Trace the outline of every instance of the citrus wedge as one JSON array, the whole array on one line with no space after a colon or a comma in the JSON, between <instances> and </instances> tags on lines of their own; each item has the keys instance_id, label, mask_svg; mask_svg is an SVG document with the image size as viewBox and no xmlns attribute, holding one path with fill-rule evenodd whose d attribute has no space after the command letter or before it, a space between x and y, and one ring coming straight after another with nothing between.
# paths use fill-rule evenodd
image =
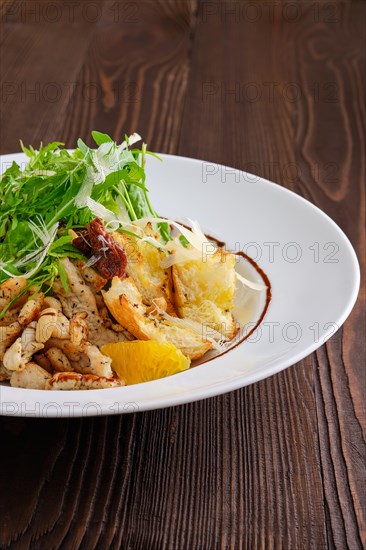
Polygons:
<instances>
[{"instance_id":1,"label":"citrus wedge","mask_svg":"<svg viewBox=\"0 0 366 550\"><path fill-rule=\"evenodd\" d=\"M112 359L112 367L118 376L125 381L127 385L150 381L169 376L188 369L190 365L190 359L185 356L177 347L170 343L151 340L148 341L137 340L129 342L123 342L107 344L102 347L101 351Z\"/></svg>"}]
</instances>

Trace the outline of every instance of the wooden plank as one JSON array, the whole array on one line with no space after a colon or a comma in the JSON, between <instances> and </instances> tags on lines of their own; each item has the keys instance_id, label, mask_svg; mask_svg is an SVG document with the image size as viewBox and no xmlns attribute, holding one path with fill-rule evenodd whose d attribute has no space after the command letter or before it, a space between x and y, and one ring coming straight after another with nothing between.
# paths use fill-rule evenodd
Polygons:
<instances>
[{"instance_id":1,"label":"wooden plank","mask_svg":"<svg viewBox=\"0 0 366 550\"><path fill-rule=\"evenodd\" d=\"M249 12L238 12L238 5L231 5L232 13L220 3L204 4L201 11L201 24L197 27L189 90L179 151L183 154L239 167L279 182L309 199L331 215L347 233L359 254L362 270L365 266L365 159L365 113L363 100L365 48L363 42L365 5L359 1L349 4L335 2L330 5L299 3L297 9L284 15L285 4L270 12L263 3L250 15L260 14L254 25L249 19ZM301 488L293 482L291 495L283 486L277 497L277 504L285 502L299 515L303 530L296 530L288 542L291 547L304 547L304 534L320 527L326 514L329 538L313 533L319 547L360 548L365 540L364 496L365 492L364 468L365 450L362 428L364 421L365 372L364 368L365 340L357 336L361 327L365 327L365 294L363 289L352 315L343 328L316 356L312 373L298 366L289 370L285 377L302 377L299 387L314 387L307 401L298 403L302 410L294 439L303 431L315 446L312 453L305 445L299 457L299 469L311 485L305 508L301 511ZM305 514L322 501L322 489L324 493L324 512L314 514L315 521L308 522ZM293 409L284 401L281 416L289 424ZM258 423L269 424L271 419L260 408ZM243 391L245 399L254 399L254 386ZM275 471L280 469L286 454L281 454L273 466ZM247 547L262 547L253 539L247 539ZM269 524L263 521L264 532L269 533ZM268 399L273 402L274 383ZM196 128L204 129L196 140ZM290 513L284 521L290 525ZM212 56L206 56L210 45ZM220 32L225 20L225 33ZM319 470L319 452L322 466Z\"/></svg>"},{"instance_id":2,"label":"wooden plank","mask_svg":"<svg viewBox=\"0 0 366 550\"><path fill-rule=\"evenodd\" d=\"M110 132L114 138L121 141L125 133L139 132L150 146L159 151L172 152L176 150L187 82L191 28L196 3L187 0L175 2L145 0L140 3L106 1L104 17L100 22L97 33L94 37L85 62L77 78L81 90L95 89L95 94L89 101L77 91L70 105L71 113L66 119L62 132L70 145L80 136L90 143L90 134L93 129Z\"/></svg>"},{"instance_id":3,"label":"wooden plank","mask_svg":"<svg viewBox=\"0 0 366 550\"><path fill-rule=\"evenodd\" d=\"M52 26L25 21L20 11L3 37L2 61L6 63L5 81L30 87L39 81L42 89L51 81L62 87L65 81L75 83L72 93L54 103L27 94L23 103L18 93L10 94L8 106L2 111L2 153L16 150L19 137L32 143L62 138L71 147L79 135L90 141L90 131L96 127L117 137L138 128L159 149L173 150L177 143L188 71L190 37L196 2L149 2L140 3L136 18L132 2L105 3L101 17L92 25L86 24L85 19L75 19L73 28L65 31L64 25ZM0 477L0 491L4 498L1 505L0 547L9 545L13 548L66 548L119 547L124 540L129 513L128 500L134 492L135 481L139 434L144 415L129 416L119 418L54 421L2 419L0 425L2 444L9 452L0 456L0 471L5 472L11 468L17 472L13 484L6 475ZM57 52L51 52L56 40ZM95 97L86 93L96 91ZM16 48L21 42L23 49Z\"/></svg>"},{"instance_id":4,"label":"wooden plank","mask_svg":"<svg viewBox=\"0 0 366 550\"><path fill-rule=\"evenodd\" d=\"M27 144L39 145L40 141L47 142L55 139L59 140L64 120L67 116L70 100L79 84L77 78L82 66L96 23L90 23L76 11L73 16L66 8L65 4L59 0L51 4L33 0L28 2L4 2L0 16L2 23L0 34L1 39L0 62L1 69L0 86L1 93L0 114L0 136L2 153L18 151L20 138ZM61 11L57 11L57 5Z\"/></svg>"},{"instance_id":5,"label":"wooden plank","mask_svg":"<svg viewBox=\"0 0 366 550\"><path fill-rule=\"evenodd\" d=\"M359 549L364 538L364 503L361 423L364 417L363 347L357 331L364 321L361 302L342 331L314 356L278 375L237 392L187 406L120 417L65 420L1 419L0 490L0 548L215 548L344 548ZM11 110L2 104L2 153L15 150L19 136L30 142L63 138L70 147L79 135L88 141L91 129L109 132L116 138L137 129L154 150L184 154L240 167L280 182L311 199L336 218L358 248L362 249L364 115L362 103L363 3L300 4L301 15L292 22L293 13L267 4L202 2L197 14L195 1L157 1L104 3L102 12L92 24L78 11L71 29L63 18L57 25L41 25L18 14L1 35L4 59L8 64L2 82L60 83L72 78L74 91L55 104L28 98L24 104L13 93ZM339 102L329 101L336 90Z\"/></svg>"}]
</instances>

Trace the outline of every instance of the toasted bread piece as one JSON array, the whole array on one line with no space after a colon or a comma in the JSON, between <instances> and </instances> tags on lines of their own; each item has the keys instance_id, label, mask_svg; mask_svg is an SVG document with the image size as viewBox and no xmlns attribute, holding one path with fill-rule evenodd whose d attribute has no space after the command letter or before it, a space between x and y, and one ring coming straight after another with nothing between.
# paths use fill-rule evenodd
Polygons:
<instances>
[{"instance_id":1,"label":"toasted bread piece","mask_svg":"<svg viewBox=\"0 0 366 550\"><path fill-rule=\"evenodd\" d=\"M136 238L132 236L120 233L114 233L113 237L124 249L127 259L126 274L132 278L145 304L152 305L159 298L159 303L166 312L172 315L176 315L173 303L171 270L162 268L160 263L164 256L163 252L149 243ZM155 236L150 225L144 230L148 236Z\"/></svg>"},{"instance_id":2,"label":"toasted bread piece","mask_svg":"<svg viewBox=\"0 0 366 550\"><path fill-rule=\"evenodd\" d=\"M182 317L202 323L219 332L229 339L233 338L238 330L233 315L236 276L235 271L235 256L219 247L215 252L202 259L194 260L181 264L172 265L172 272L175 294L175 301L178 314Z\"/></svg>"},{"instance_id":3,"label":"toasted bread piece","mask_svg":"<svg viewBox=\"0 0 366 550\"><path fill-rule=\"evenodd\" d=\"M162 342L168 342L172 343L191 359L197 359L203 356L212 346L211 342L205 341L190 328L178 325L153 312L151 308L143 303L142 296L134 281L130 276L122 279L115 277L112 281L112 285L108 291L102 290L103 297L106 304L111 313L118 322L126 329L137 338L143 340L156 340Z\"/></svg>"}]
</instances>

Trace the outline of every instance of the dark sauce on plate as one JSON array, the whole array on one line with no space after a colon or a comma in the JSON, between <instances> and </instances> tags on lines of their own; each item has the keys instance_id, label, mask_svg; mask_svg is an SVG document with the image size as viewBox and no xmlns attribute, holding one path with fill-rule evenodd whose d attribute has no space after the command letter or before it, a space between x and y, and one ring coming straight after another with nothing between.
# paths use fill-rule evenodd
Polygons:
<instances>
[{"instance_id":1,"label":"dark sauce on plate","mask_svg":"<svg viewBox=\"0 0 366 550\"><path fill-rule=\"evenodd\" d=\"M263 282L266 287L266 298L264 306L258 319L255 324L248 333L244 335L233 345L223 352L198 364L203 364L212 360L220 356L224 355L242 343L252 335L262 322L268 310L269 305L271 301L272 297L271 283L269 278L262 268L257 264L258 263L245 253L241 251L232 253L236 256L239 256L245 259L256 271L260 276ZM207 239L217 244L217 247L224 248L226 244L225 242L221 241L216 238L206 234Z\"/></svg>"}]
</instances>

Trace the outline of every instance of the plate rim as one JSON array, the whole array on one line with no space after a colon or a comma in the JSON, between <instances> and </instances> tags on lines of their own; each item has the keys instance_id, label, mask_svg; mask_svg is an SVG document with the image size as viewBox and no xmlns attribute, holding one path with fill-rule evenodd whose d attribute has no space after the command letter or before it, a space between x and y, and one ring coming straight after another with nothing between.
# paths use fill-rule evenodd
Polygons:
<instances>
[{"instance_id":1,"label":"plate rim","mask_svg":"<svg viewBox=\"0 0 366 550\"><path fill-rule=\"evenodd\" d=\"M206 399L242 388L270 377L286 369L302 360L327 342L336 332L330 330L321 335L321 343L315 342L282 362L279 358L269 367L264 370L232 378L224 381L220 380L207 386L198 385L194 389L190 388L183 390L178 394L168 395L155 399L153 392L150 398L138 404L134 401L126 401L120 394L125 388L118 388L99 390L92 390L91 394L82 390L69 392L59 391L47 392L40 390L33 390L9 387L0 385L0 416L51 418L67 418L101 416L153 410L182 405L200 400ZM352 262L352 291L346 305L342 308L342 312L334 322L340 328L349 316L357 300L360 286L360 265L354 248L349 238L337 223L327 214L312 202L293 191L277 183L251 173L219 163L180 155L157 153L161 158L182 160L199 164L208 163L240 173L250 181L256 178L258 184L275 188L276 192L290 195L291 199L300 201L307 207L312 209L327 222L343 241L350 255ZM92 404L99 404L100 411L85 409L85 405L72 407L72 414L62 409L60 414L58 408L48 409L46 414L39 414L40 411L20 408L11 412L4 411L3 404L18 402L22 404L30 397L29 392L38 394L46 394L50 397L64 396L64 404L73 403L72 397L90 395ZM13 159L17 156L26 156L22 152L0 155L0 169L7 158ZM135 388L144 385L146 389L155 387L162 380L157 380L135 386ZM111 403L120 405L115 410L110 407ZM209 361L210 365L221 357L219 356ZM170 378L176 378L185 374L181 373ZM3 399L7 397L14 400L7 402ZM19 399L14 399L14 392L18 395ZM128 386L129 390L134 386ZM230 357L231 353L225 354Z\"/></svg>"}]
</instances>

